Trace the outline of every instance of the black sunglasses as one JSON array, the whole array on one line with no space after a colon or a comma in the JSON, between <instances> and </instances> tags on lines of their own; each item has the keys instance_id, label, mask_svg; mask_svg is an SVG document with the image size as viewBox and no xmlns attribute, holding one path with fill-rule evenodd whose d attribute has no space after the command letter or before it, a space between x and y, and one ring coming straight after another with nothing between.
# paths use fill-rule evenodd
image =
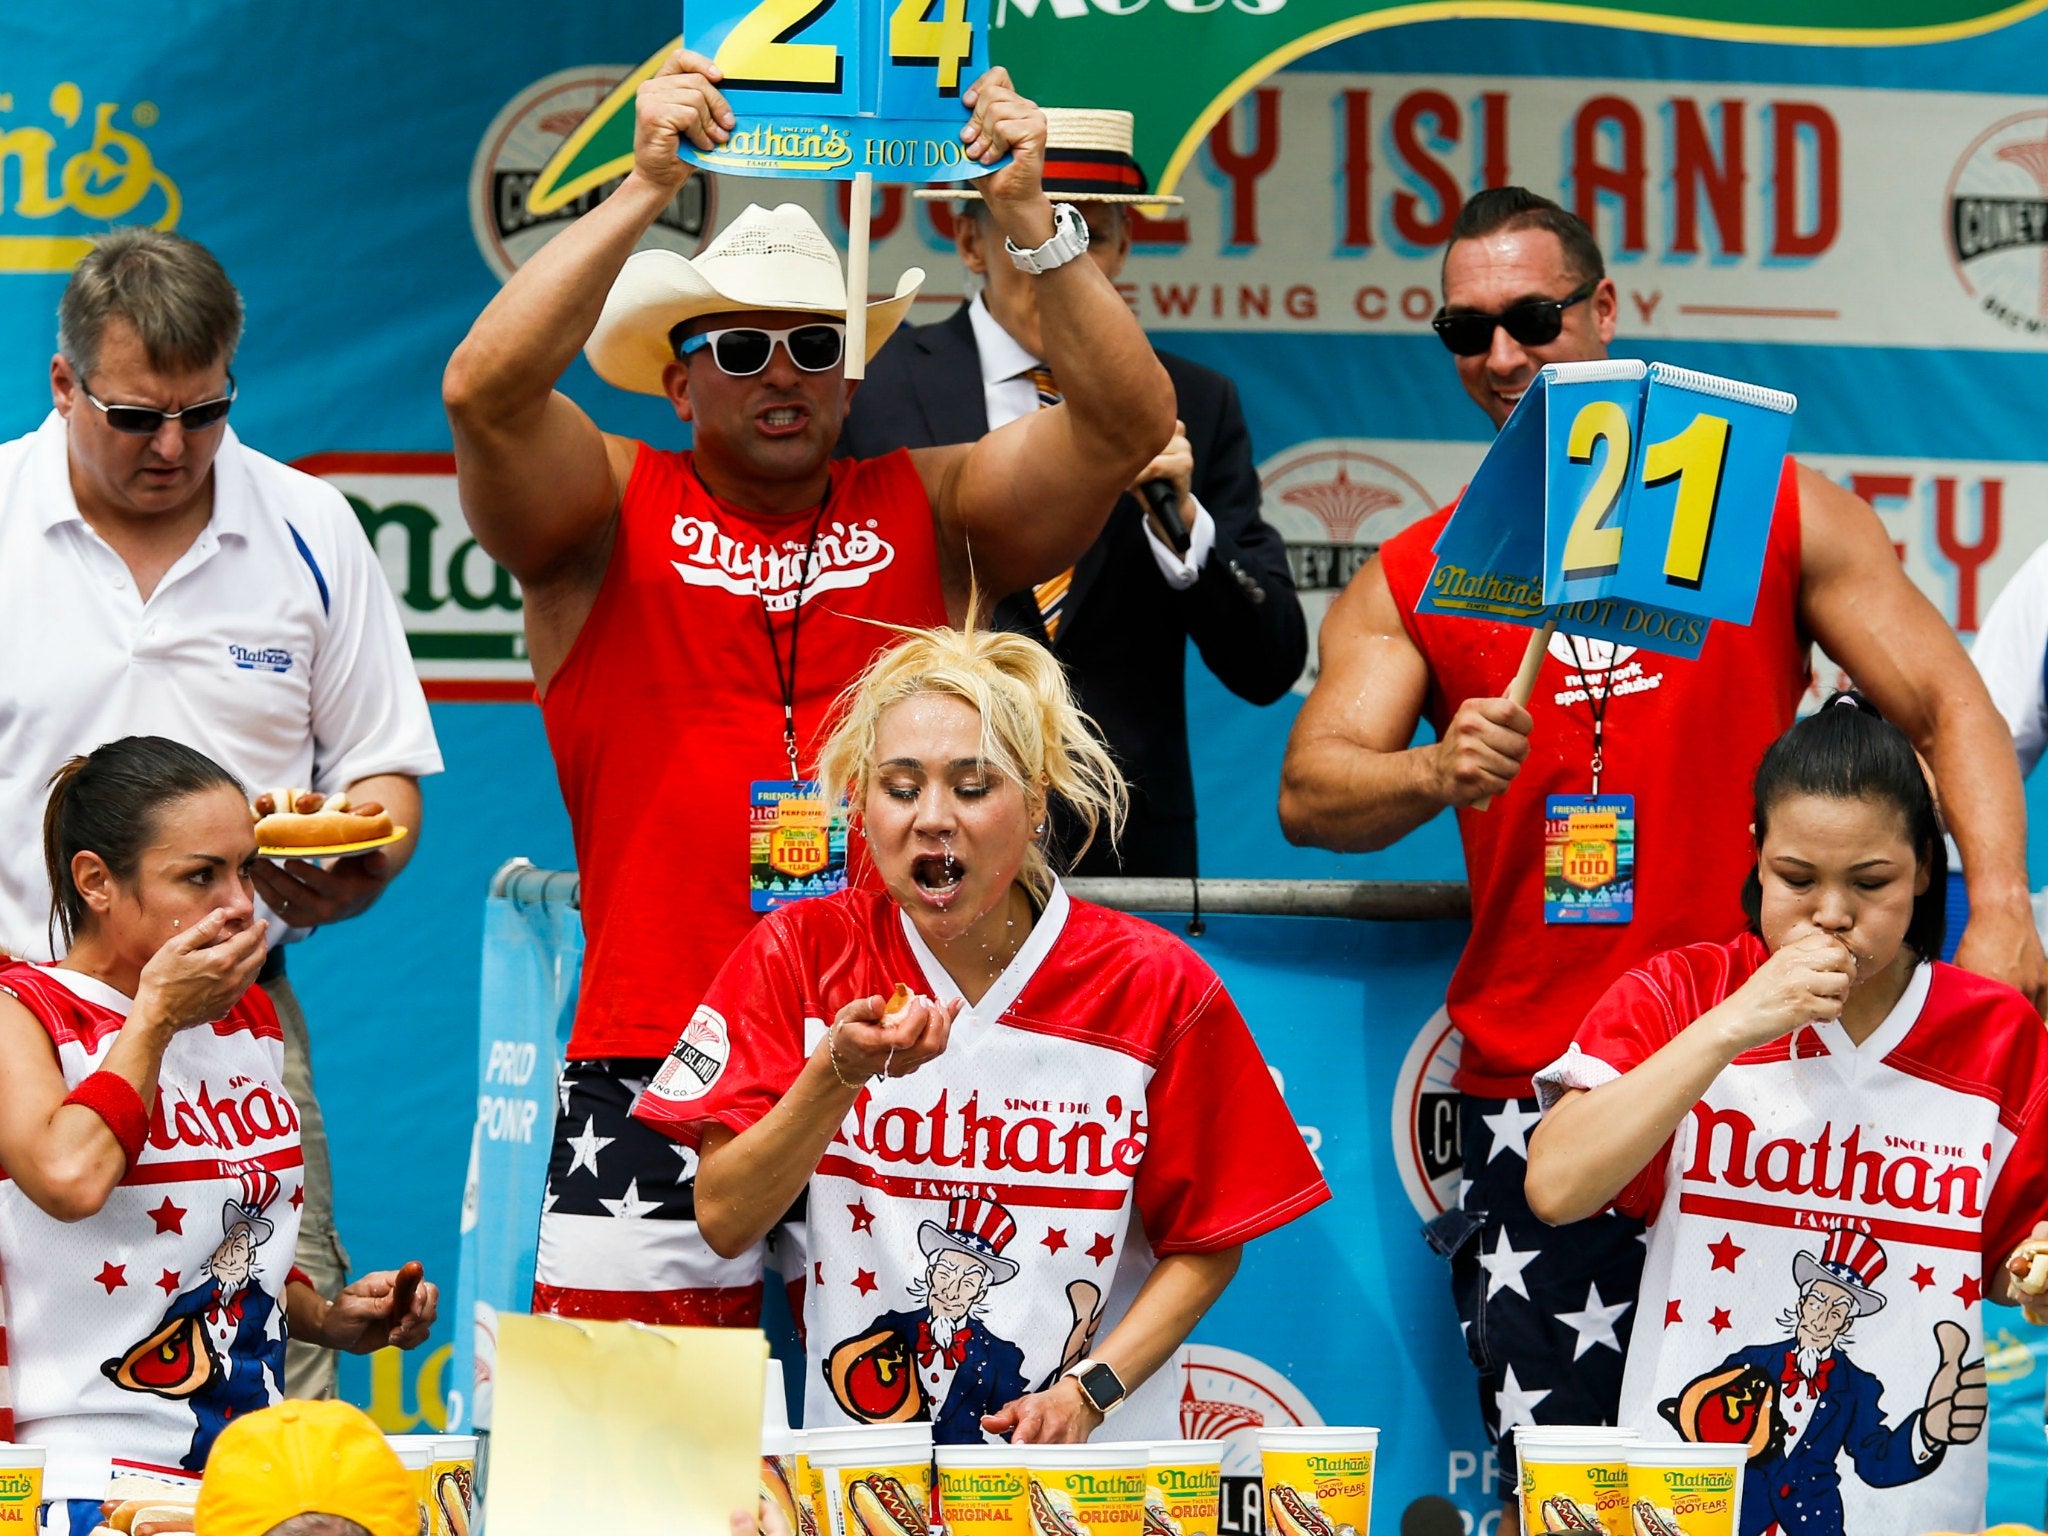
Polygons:
<instances>
[{"instance_id":1,"label":"black sunglasses","mask_svg":"<svg viewBox=\"0 0 2048 1536\"><path fill-rule=\"evenodd\" d=\"M101 412L112 429L123 434L144 437L153 437L167 420L179 420L187 433L203 431L224 422L236 397L236 388L231 373L228 377L228 393L215 399L186 406L180 410L168 411L144 406L104 403L92 394L82 376L79 381L80 391L92 406Z\"/></svg>"},{"instance_id":2,"label":"black sunglasses","mask_svg":"<svg viewBox=\"0 0 2048 1536\"><path fill-rule=\"evenodd\" d=\"M729 376L744 377L759 374L767 367L777 341L785 345L794 364L802 371L820 373L839 367L844 357L844 325L839 322L815 322L780 330L749 327L714 329L676 342L677 356L685 357L708 346L719 368Z\"/></svg>"},{"instance_id":3,"label":"black sunglasses","mask_svg":"<svg viewBox=\"0 0 2048 1536\"><path fill-rule=\"evenodd\" d=\"M1496 326L1505 329L1513 340L1524 347L1543 346L1555 341L1562 331L1564 311L1594 294L1600 282L1596 278L1561 300L1529 299L1516 303L1497 315L1475 312L1453 313L1441 308L1430 324L1448 350L1461 357L1479 356L1490 350Z\"/></svg>"}]
</instances>

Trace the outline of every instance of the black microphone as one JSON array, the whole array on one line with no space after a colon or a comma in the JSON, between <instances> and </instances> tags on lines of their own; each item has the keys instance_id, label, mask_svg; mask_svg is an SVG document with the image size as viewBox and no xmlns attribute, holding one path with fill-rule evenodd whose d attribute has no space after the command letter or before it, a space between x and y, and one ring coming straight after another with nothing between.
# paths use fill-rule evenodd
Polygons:
<instances>
[{"instance_id":1,"label":"black microphone","mask_svg":"<svg viewBox=\"0 0 2048 1536\"><path fill-rule=\"evenodd\" d=\"M1178 494L1171 480L1157 479L1144 482L1139 488L1145 501L1176 555L1185 558L1191 546L1191 534L1181 515Z\"/></svg>"}]
</instances>

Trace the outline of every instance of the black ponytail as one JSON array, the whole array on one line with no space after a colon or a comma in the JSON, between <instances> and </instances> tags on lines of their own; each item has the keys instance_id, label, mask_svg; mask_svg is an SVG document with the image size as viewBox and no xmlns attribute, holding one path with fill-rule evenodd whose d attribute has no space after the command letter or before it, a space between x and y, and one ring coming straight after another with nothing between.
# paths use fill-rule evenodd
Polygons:
<instances>
[{"instance_id":1,"label":"black ponytail","mask_svg":"<svg viewBox=\"0 0 2048 1536\"><path fill-rule=\"evenodd\" d=\"M1804 794L1836 799L1875 799L1894 805L1904 821L1907 837L1930 878L1926 890L1917 897L1904 941L1923 959L1939 959L1944 943L1946 919L1947 849L1933 793L1910 739L1858 693L1845 691L1832 695L1818 712L1798 721L1767 749L1754 779L1753 817L1756 845L1762 848L1772 807L1787 795ZM1752 930L1760 933L1761 881L1753 865L1740 896Z\"/></svg>"},{"instance_id":2,"label":"black ponytail","mask_svg":"<svg viewBox=\"0 0 2048 1536\"><path fill-rule=\"evenodd\" d=\"M72 875L72 862L80 851L95 852L117 878L131 880L155 835L162 810L168 803L220 786L242 793L240 783L216 762L188 746L161 737L130 737L106 744L89 755L71 757L51 776L43 826L44 860L52 894L49 934L53 952L61 955L88 923L89 911Z\"/></svg>"}]
</instances>

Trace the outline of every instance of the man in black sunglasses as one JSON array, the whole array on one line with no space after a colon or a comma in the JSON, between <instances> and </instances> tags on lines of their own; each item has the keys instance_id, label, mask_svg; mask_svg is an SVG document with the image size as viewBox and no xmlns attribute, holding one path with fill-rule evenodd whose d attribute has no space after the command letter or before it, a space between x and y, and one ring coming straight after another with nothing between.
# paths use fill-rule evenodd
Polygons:
<instances>
[{"instance_id":1,"label":"man in black sunglasses","mask_svg":"<svg viewBox=\"0 0 2048 1536\"><path fill-rule=\"evenodd\" d=\"M1537 1116L1530 1078L1565 1053L1580 1022L1613 981L1663 950L1743 928L1737 896L1754 861L1747 786L1765 747L1789 725L1807 685L1814 641L1903 729L1933 767L1969 879L1971 915L1956 961L2020 987L2039 1007L2048 995L2048 973L2028 898L2022 789L2004 726L1951 629L1910 582L1873 510L1828 479L1787 459L1771 516L1770 546L1752 624L1716 624L1695 661L1559 634L1552 638L1527 709L1503 698L1531 632L1519 627L1414 613L1448 509L1388 540L1331 607L1320 632L1321 676L1296 721L1283 768L1280 815L1290 840L1351 852L1383 848L1448 808L1456 809L1473 899L1473 933L1448 990L1447 1009L1464 1036L1457 1082L1465 1185L1459 1204L1430 1224L1429 1240L1451 1263L1452 1290L1479 1375L1484 1421L1500 1438L1504 1533L1517 1530L1511 1427L1519 1423L1615 1423L1628 1330L1673 1321L1633 1316L1643 1258L1637 1222L1613 1213L1552 1230L1533 1216L1522 1193L1526 1133ZM1588 227L1556 203L1517 187L1480 192L1461 211L1443 261L1443 306L1434 323L1471 398L1500 426L1545 363L1604 359L1617 327L1616 290ZM1543 876L1552 831L1549 801L1589 793L1632 796L1636 867L1632 919L1601 926L1546 924ZM1437 739L1412 744L1426 713Z\"/></svg>"},{"instance_id":2,"label":"man in black sunglasses","mask_svg":"<svg viewBox=\"0 0 2048 1536\"><path fill-rule=\"evenodd\" d=\"M977 592L983 624L993 599L1060 573L1089 547L1124 488L1174 436L1174 393L1132 313L1042 190L1046 121L997 68L966 90L963 149L982 164L1010 161L981 180L1009 259L1034 275L1066 401L972 443L835 463L832 454L853 392L835 356L849 301L834 248L800 207L748 208L695 257L633 249L690 174L678 143L710 149L729 140L738 122L709 59L678 49L639 90L633 168L615 191L534 254L488 307L452 359L444 380L465 513L482 546L523 583L528 648L583 874L586 957L537 1263L536 1310L674 1323L751 1324L762 1294L759 1252L723 1260L696 1235L690 1160L626 1110L690 1023L692 1072L724 1060L723 1022L691 1017L717 970L765 909L829 889L849 871L796 872L753 854L751 806L778 817L793 795L811 824L827 824L828 798L806 781L834 699L899 626L960 622ZM582 347L606 381L666 398L693 435L687 454L604 433L554 384ZM866 311L871 357L907 311L923 274L913 271Z\"/></svg>"}]
</instances>

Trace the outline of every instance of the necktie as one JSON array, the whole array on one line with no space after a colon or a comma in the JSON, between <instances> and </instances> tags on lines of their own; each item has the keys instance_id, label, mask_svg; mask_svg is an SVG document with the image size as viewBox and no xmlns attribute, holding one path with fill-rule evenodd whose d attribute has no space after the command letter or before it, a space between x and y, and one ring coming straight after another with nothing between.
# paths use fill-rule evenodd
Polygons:
<instances>
[{"instance_id":1,"label":"necktie","mask_svg":"<svg viewBox=\"0 0 2048 1536\"><path fill-rule=\"evenodd\" d=\"M1049 641L1055 639L1061 622L1064 605L1072 580L1074 570L1070 567L1056 576L1036 585L1032 591ZM1050 370L1041 365L1029 369L1029 376L1037 392L1040 409L1060 404L1062 396Z\"/></svg>"}]
</instances>

